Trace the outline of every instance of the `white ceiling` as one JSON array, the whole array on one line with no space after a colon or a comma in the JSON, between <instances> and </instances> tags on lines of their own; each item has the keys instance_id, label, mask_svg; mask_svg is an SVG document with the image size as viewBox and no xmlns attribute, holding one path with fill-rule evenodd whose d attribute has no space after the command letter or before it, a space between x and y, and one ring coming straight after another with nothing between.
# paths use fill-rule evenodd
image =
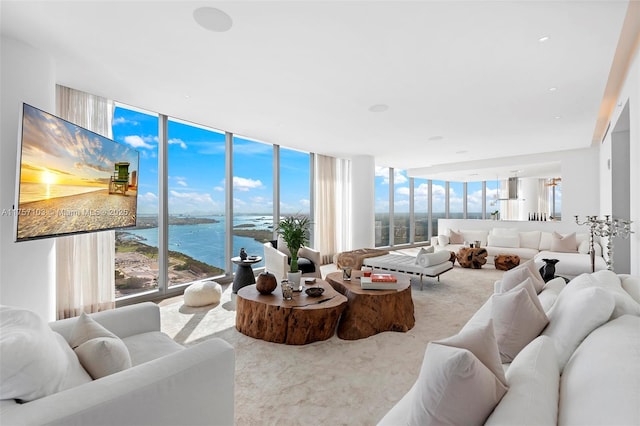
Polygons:
<instances>
[{"instance_id":1,"label":"white ceiling","mask_svg":"<svg viewBox=\"0 0 640 426\"><path fill-rule=\"evenodd\" d=\"M485 164L493 177L502 169L492 167L488 159L590 147L628 2L613 0L571 1L253 1L216 2L166 1L1 1L1 34L16 38L49 53L55 61L58 83L143 108L281 146L343 157L364 154L375 156L377 165L420 170L430 167L456 170L456 164ZM229 15L234 23L228 32L209 32L195 23L193 11L203 6L217 7ZM371 112L368 108L379 103L389 106L386 112ZM457 171L460 180L475 180L468 171ZM549 176L559 173L558 162L540 166L552 167ZM519 165L505 166L508 172Z\"/></svg>"}]
</instances>

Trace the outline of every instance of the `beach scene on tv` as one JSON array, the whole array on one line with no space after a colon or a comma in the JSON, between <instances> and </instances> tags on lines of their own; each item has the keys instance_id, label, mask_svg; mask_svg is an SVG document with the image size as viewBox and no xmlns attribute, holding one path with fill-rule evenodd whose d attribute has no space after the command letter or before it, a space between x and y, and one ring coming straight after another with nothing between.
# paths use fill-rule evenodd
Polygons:
<instances>
[{"instance_id":1,"label":"beach scene on tv","mask_svg":"<svg viewBox=\"0 0 640 426\"><path fill-rule=\"evenodd\" d=\"M18 193L17 224L17 241L69 234L135 226L136 220L138 169L138 152L133 149L25 104L23 115Z\"/></svg>"}]
</instances>

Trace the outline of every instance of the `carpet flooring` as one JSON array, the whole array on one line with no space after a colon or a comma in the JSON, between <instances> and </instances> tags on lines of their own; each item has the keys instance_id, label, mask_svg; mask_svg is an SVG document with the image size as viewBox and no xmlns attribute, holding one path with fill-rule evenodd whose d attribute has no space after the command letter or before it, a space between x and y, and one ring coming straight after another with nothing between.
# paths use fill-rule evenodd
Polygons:
<instances>
[{"instance_id":1,"label":"carpet flooring","mask_svg":"<svg viewBox=\"0 0 640 426\"><path fill-rule=\"evenodd\" d=\"M416 322L414 328L406 333L386 332L356 341L344 341L335 336L327 340L303 346L290 346L262 341L241 334L235 328L235 298L230 285L223 286L223 295L220 304L199 308L185 307L181 296L167 299L160 303L162 330L179 343L189 346L210 338L218 337L228 341L236 350L235 421L236 425L374 425L412 387L420 368L427 342L456 334L471 316L493 292L493 285L504 273L488 265L478 270L464 269L457 266L442 276L440 282L426 277L423 292L418 279L412 277L412 292Z\"/></svg>"}]
</instances>

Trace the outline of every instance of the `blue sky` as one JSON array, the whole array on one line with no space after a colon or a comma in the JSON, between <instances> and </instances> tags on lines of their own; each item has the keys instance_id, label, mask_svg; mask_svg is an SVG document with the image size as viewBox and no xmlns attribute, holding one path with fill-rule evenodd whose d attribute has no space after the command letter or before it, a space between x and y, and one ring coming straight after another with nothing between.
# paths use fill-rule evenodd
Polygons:
<instances>
[{"instance_id":1,"label":"blue sky","mask_svg":"<svg viewBox=\"0 0 640 426\"><path fill-rule=\"evenodd\" d=\"M225 134L221 132L177 120L170 119L168 126L168 182L170 214L223 214L225 202ZM234 135L234 164L233 177L234 199L234 213L272 213L273 174L272 167L273 150L272 145L258 142ZM116 141L126 144L140 151L140 162L138 208L139 214L156 214L158 207L158 120L157 116L118 106L114 115L113 136ZM280 148L281 209L282 213L309 213L309 153Z\"/></svg>"}]
</instances>

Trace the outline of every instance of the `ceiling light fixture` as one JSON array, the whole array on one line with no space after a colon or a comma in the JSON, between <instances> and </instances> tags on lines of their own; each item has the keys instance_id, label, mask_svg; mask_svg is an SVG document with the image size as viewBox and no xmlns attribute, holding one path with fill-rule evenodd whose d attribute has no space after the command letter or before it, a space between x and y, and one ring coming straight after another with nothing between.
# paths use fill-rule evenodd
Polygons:
<instances>
[{"instance_id":1,"label":"ceiling light fixture","mask_svg":"<svg viewBox=\"0 0 640 426\"><path fill-rule=\"evenodd\" d=\"M549 92L553 92L557 91L557 87L551 87L547 90L549 90Z\"/></svg>"},{"instance_id":2,"label":"ceiling light fixture","mask_svg":"<svg viewBox=\"0 0 640 426\"><path fill-rule=\"evenodd\" d=\"M370 112L384 112L388 110L389 108L389 106L385 104L375 104L377 105L372 105L369 109Z\"/></svg>"},{"instance_id":3,"label":"ceiling light fixture","mask_svg":"<svg viewBox=\"0 0 640 426\"><path fill-rule=\"evenodd\" d=\"M546 35L541 37L537 40L541 43L548 41L550 38L550 37Z\"/></svg>"},{"instance_id":4,"label":"ceiling light fixture","mask_svg":"<svg viewBox=\"0 0 640 426\"><path fill-rule=\"evenodd\" d=\"M444 137L440 135L436 135L428 138L428 141L439 141L444 139Z\"/></svg>"},{"instance_id":5,"label":"ceiling light fixture","mask_svg":"<svg viewBox=\"0 0 640 426\"><path fill-rule=\"evenodd\" d=\"M193 12L193 16L196 22L202 27L207 30L215 32L225 32L231 29L233 23L231 17L220 9L209 7L200 7Z\"/></svg>"}]
</instances>

